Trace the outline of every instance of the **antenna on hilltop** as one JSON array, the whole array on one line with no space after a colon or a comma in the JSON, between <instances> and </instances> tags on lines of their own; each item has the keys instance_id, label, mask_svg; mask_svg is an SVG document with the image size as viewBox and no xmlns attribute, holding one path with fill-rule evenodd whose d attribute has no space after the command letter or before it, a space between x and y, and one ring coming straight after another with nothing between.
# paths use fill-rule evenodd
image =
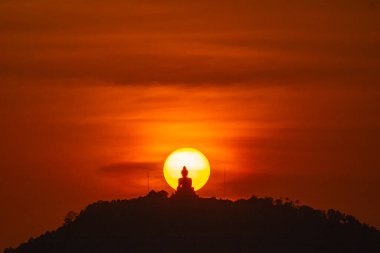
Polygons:
<instances>
[{"instance_id":1,"label":"antenna on hilltop","mask_svg":"<svg viewBox=\"0 0 380 253\"><path fill-rule=\"evenodd\" d=\"M223 195L225 199L226 197L226 168L224 165L223 178Z\"/></svg>"},{"instance_id":2,"label":"antenna on hilltop","mask_svg":"<svg viewBox=\"0 0 380 253\"><path fill-rule=\"evenodd\" d=\"M147 176L147 185L148 195L150 191L150 180L149 171L148 169Z\"/></svg>"}]
</instances>

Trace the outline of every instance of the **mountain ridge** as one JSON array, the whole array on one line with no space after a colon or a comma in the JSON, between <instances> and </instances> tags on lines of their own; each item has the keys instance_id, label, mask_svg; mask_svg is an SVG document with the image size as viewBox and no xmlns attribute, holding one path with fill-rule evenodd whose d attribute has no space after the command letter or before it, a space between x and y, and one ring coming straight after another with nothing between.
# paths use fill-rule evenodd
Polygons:
<instances>
[{"instance_id":1,"label":"mountain ridge","mask_svg":"<svg viewBox=\"0 0 380 253\"><path fill-rule=\"evenodd\" d=\"M105 201L99 201L89 205L76 217L67 218L62 226L53 231L49 231L36 238L32 238L15 249L9 248L5 249L3 253L42 253L47 252L51 253L122 252L279 252L380 252L380 231L360 222L353 216L344 214L332 209L326 211L316 210L306 205L296 205L293 201L279 199L254 197L233 201L225 199L190 197L186 198L171 197L164 191L151 191L148 195L132 199Z\"/></svg>"}]
</instances>

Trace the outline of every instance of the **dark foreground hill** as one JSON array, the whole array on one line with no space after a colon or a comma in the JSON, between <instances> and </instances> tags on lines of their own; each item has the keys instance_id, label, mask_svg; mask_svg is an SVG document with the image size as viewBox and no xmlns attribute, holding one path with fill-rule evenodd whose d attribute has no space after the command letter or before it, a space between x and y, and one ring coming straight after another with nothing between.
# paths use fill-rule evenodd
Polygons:
<instances>
[{"instance_id":1,"label":"dark foreground hill","mask_svg":"<svg viewBox=\"0 0 380 253\"><path fill-rule=\"evenodd\" d=\"M296 206L291 202L284 202L267 198L255 198L235 201L200 198L188 199L167 198L167 192L152 192L146 196L137 199L106 202L100 201L89 206L75 219L63 225L55 231L46 233L21 245L16 249L6 249L5 252L20 253L59 253L68 252L72 253L151 252L305 252L309 253L318 252L355 252L359 253L372 252L380 252L380 231L358 222L354 217L345 215L337 211L331 210L324 212L305 206Z\"/></svg>"}]
</instances>

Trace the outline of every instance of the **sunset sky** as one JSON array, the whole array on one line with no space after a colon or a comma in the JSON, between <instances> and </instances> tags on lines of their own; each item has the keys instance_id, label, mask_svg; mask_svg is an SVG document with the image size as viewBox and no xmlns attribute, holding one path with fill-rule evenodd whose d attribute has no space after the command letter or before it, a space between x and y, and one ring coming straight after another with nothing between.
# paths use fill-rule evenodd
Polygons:
<instances>
[{"instance_id":1,"label":"sunset sky","mask_svg":"<svg viewBox=\"0 0 380 253\"><path fill-rule=\"evenodd\" d=\"M354 215L361 221L380 228L380 53L380 2L376 0L282 0L211 0L195 1L173 0L67 0L63 1L41 0L2 0L0 4L0 233L0 249L18 244L62 224L65 214L71 210L78 211L94 201L143 196L147 191L147 174L149 170L151 189L173 192L163 178L162 169L165 159L173 150L184 147L195 147L207 156L211 165L210 181L197 193L203 197L223 197L223 170L226 170L226 197L234 199L253 195L291 198L320 209L333 208Z\"/></svg>"}]
</instances>

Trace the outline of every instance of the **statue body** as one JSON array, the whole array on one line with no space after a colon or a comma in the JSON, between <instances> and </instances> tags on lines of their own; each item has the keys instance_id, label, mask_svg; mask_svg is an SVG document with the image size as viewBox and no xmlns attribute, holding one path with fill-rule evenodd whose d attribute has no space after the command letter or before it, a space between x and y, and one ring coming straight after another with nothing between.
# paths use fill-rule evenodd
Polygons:
<instances>
[{"instance_id":1,"label":"statue body","mask_svg":"<svg viewBox=\"0 0 380 253\"><path fill-rule=\"evenodd\" d=\"M192 179L190 178L179 178L178 180L178 184L177 191L178 189L179 188L193 188L192 185Z\"/></svg>"}]
</instances>

